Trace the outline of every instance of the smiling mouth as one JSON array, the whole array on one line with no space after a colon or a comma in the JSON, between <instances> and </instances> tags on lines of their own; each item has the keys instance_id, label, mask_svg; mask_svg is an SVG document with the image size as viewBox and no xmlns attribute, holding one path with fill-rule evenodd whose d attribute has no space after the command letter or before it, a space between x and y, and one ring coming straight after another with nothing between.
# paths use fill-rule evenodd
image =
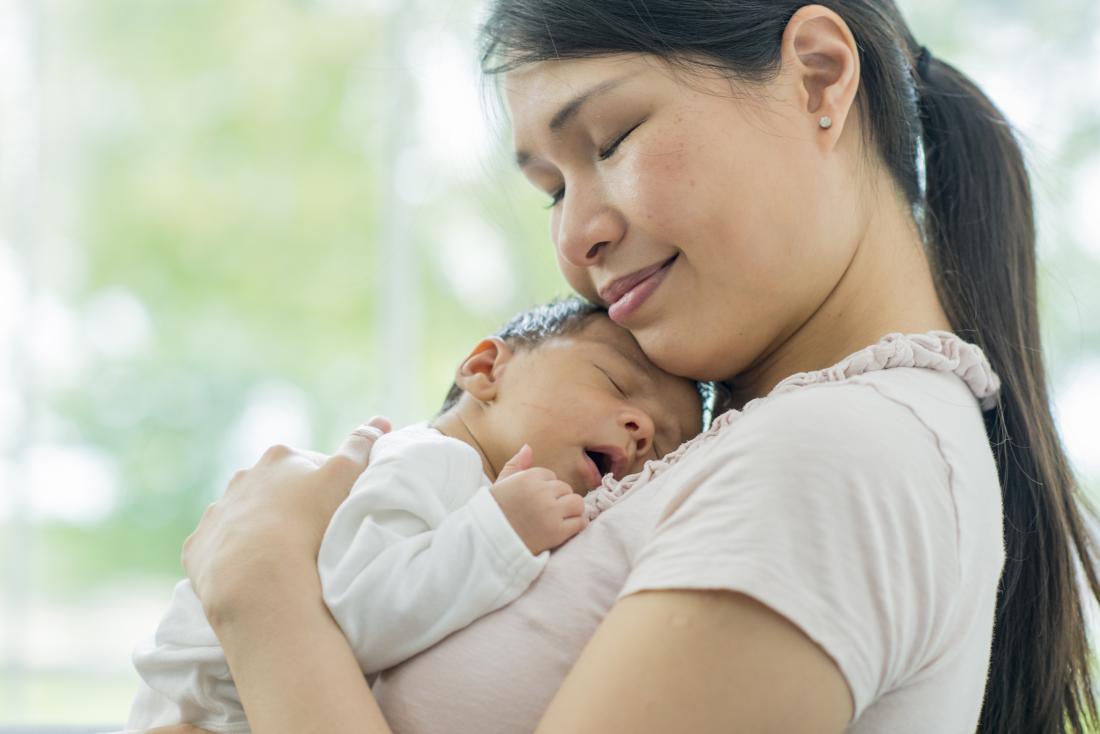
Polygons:
<instances>
[{"instance_id":1,"label":"smiling mouth","mask_svg":"<svg viewBox=\"0 0 1100 734\"><path fill-rule=\"evenodd\" d=\"M608 315L611 320L626 327L633 314L639 310L660 287L678 258L678 254L661 263L615 282L612 287L604 289L605 297L609 304Z\"/></svg>"},{"instance_id":2,"label":"smiling mouth","mask_svg":"<svg viewBox=\"0 0 1100 734\"><path fill-rule=\"evenodd\" d=\"M639 285L659 272L668 268L679 257L679 251L676 254L662 262L640 270L618 279L599 290L599 295L610 307Z\"/></svg>"}]
</instances>

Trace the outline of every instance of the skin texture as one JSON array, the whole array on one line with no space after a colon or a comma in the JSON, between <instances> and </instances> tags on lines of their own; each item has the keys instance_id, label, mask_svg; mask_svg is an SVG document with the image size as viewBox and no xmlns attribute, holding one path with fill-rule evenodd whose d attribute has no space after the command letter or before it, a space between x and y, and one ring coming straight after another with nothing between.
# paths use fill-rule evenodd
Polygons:
<instances>
[{"instance_id":1,"label":"skin texture","mask_svg":"<svg viewBox=\"0 0 1100 734\"><path fill-rule=\"evenodd\" d=\"M693 382L659 370L647 359L629 332L603 317L595 317L576 334L552 338L532 348L514 350L498 338L482 340L458 369L455 382L465 391L457 406L434 422L435 427L480 449L489 478L495 478L503 464L515 455L525 443L533 449L533 465L548 469L582 495L597 485L587 467L586 450L621 451L621 466L616 466L616 479L641 470L645 461L659 458L699 432L701 404Z\"/></svg>"},{"instance_id":2,"label":"skin texture","mask_svg":"<svg viewBox=\"0 0 1100 734\"><path fill-rule=\"evenodd\" d=\"M514 349L497 337L483 339L458 368L455 380L464 392L456 406L432 422L435 428L474 447L481 455L486 474L494 481L491 491L514 530L533 554L557 547L587 526L582 496L601 483L603 474L611 473L618 479L641 470L646 461L659 458L699 432L701 404L694 382L660 371L648 360L628 331L597 315L573 335L553 337L531 348Z\"/></svg>"},{"instance_id":3,"label":"skin texture","mask_svg":"<svg viewBox=\"0 0 1100 734\"><path fill-rule=\"evenodd\" d=\"M858 49L844 21L822 6L806 6L793 17L781 41L782 73L761 89L732 86L723 80L671 70L653 58L624 56L537 64L517 70L505 81L518 150L528 155L525 174L548 194L566 188L551 217L551 233L564 272L577 291L595 298L610 280L679 255L660 287L624 322L654 364L688 377L725 379L740 402L762 394L792 372L822 368L890 333L949 329L907 207L878 162L865 150L855 105L859 76ZM539 732L841 732L852 717L852 701L842 675L828 656L785 619L745 596L728 592L663 591L634 594L616 603L554 697ZM232 482L220 509L207 513L185 551L184 562L223 645L255 732L389 731L320 598L313 561L329 508L347 493L363 447L354 443L334 469L309 468L299 454L278 451ZM551 135L547 125L562 105L587 88L630 74L609 100L590 99L567 128ZM646 120L604 161L599 153L641 119ZM822 114L834 121L827 131L817 125Z\"/></svg>"},{"instance_id":4,"label":"skin texture","mask_svg":"<svg viewBox=\"0 0 1100 734\"><path fill-rule=\"evenodd\" d=\"M853 106L860 71L850 35L827 15L792 20L800 34L786 39L784 72L764 89L735 84L711 72L694 75L647 56L631 55L542 63L520 68L506 78L505 93L513 118L514 142L526 177L554 201L549 228L563 274L579 293L610 306L598 290L615 279L678 255L663 284L625 323L647 354L662 369L700 379L727 380L742 403L766 392L788 374L829 365L893 330L908 332L949 326L936 297L929 268L907 206L882 167L866 159L860 122ZM616 79L618 86L589 98L566 125L555 132L546 124L570 99ZM832 118L832 128L822 131L817 122L823 114Z\"/></svg>"}]
</instances>

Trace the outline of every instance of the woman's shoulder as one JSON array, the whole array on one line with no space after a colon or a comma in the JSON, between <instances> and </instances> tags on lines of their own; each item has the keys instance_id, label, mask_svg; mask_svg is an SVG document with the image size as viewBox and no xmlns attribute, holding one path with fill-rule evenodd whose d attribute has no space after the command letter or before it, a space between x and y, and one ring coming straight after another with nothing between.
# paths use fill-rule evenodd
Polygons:
<instances>
[{"instance_id":1,"label":"woman's shoulder","mask_svg":"<svg viewBox=\"0 0 1100 734\"><path fill-rule=\"evenodd\" d=\"M844 380L809 385L750 404L741 414L729 416L727 425L720 429L712 450L714 460L723 461L730 453L796 451L800 459L838 457L859 458L865 462L899 467L912 461L921 462L937 457L940 440L965 429L984 432L977 403L962 384L952 376L919 369L899 368L859 376ZM970 416L969 427L958 419Z\"/></svg>"},{"instance_id":2,"label":"woman's shoulder","mask_svg":"<svg viewBox=\"0 0 1100 734\"><path fill-rule=\"evenodd\" d=\"M635 556L634 567L619 596L659 589L725 589L750 596L795 624L837 661L861 707L868 705L878 692L902 685L938 655L949 653L953 641L969 634L957 612L959 604L984 603L995 596L1001 561L997 480L977 401L968 386L954 375L907 367L800 385L720 417L714 431L679 460L652 533ZM957 455L955 447L984 441L984 454L973 460Z\"/></svg>"},{"instance_id":3,"label":"woman's shoulder","mask_svg":"<svg viewBox=\"0 0 1100 734\"><path fill-rule=\"evenodd\" d=\"M692 495L713 495L717 503L727 503L730 494L742 494L746 503L804 503L809 495L838 503L841 496L861 505L881 505L884 512L897 512L897 504L937 504L953 510L943 517L970 516L968 510L959 514L956 502L979 511L974 516L995 516L1000 497L995 465L979 406L968 387L951 374L911 368L896 368L840 380L816 383L778 394L719 417L709 433L693 446L688 446L667 478L677 489L661 515L667 517ZM758 495L744 494L751 487L764 488Z\"/></svg>"},{"instance_id":4,"label":"woman's shoulder","mask_svg":"<svg viewBox=\"0 0 1100 734\"><path fill-rule=\"evenodd\" d=\"M806 456L859 456L862 466L886 465L895 467L941 459L947 466L965 456L989 453L982 412L995 398L1000 385L980 350L947 333L888 338L826 370L795 375L780 383L768 396L752 401L740 412L732 411L716 420L715 458L722 459L722 454L771 445L776 447L795 446Z\"/></svg>"},{"instance_id":5,"label":"woman's shoulder","mask_svg":"<svg viewBox=\"0 0 1100 734\"><path fill-rule=\"evenodd\" d=\"M996 500L996 472L981 413L995 401L1000 383L980 349L945 331L913 335L892 334L826 369L791 375L765 396L715 418L709 429L634 476L593 493L591 515L608 508L635 486L647 484L676 485L674 508L682 498L705 486L742 486L754 478L773 487L781 484L794 493L800 487L830 484L837 486L935 483L947 488L957 479L982 488L982 502Z\"/></svg>"}]
</instances>

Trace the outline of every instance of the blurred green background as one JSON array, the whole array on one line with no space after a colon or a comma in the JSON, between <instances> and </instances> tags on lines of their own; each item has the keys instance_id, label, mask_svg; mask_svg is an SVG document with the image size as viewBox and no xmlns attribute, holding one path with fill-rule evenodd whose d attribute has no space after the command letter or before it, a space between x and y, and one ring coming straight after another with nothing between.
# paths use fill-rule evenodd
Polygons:
<instances>
[{"instance_id":1,"label":"blurred green background","mask_svg":"<svg viewBox=\"0 0 1100 734\"><path fill-rule=\"evenodd\" d=\"M0 555L0 723L122 723L136 682L128 661L133 642L153 629L179 576L178 547L235 469L249 465L274 441L326 450L362 419L381 412L402 423L424 418L439 405L463 350L517 309L567 291L548 244L543 198L510 165L506 122L478 78L473 38L482 3L384 0L4 0L0 5ZM1100 484L1100 11L1093 0L908 0L901 3L923 43L976 78L1023 132L1040 204L1042 310L1060 426L1081 476L1095 495Z\"/></svg>"}]
</instances>

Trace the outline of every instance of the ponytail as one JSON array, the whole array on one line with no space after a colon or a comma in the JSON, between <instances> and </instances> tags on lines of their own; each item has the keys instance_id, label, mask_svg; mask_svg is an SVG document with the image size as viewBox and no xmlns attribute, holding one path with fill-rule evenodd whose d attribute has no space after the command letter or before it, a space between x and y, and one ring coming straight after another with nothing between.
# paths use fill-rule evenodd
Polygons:
<instances>
[{"instance_id":1,"label":"ponytail","mask_svg":"<svg viewBox=\"0 0 1100 734\"><path fill-rule=\"evenodd\" d=\"M1001 401L985 418L1002 484L1006 561L997 601L991 665L979 730L984 734L1066 732L1086 734L1097 720L1082 599L1078 587L1078 566L1092 598L1100 598L1092 545L1082 517L1088 512L1058 438L1051 411L1041 347L1036 288L1036 237L1031 189L1020 146L1004 116L967 77L943 61L928 58L917 81L926 165L927 193L924 223L940 297L956 333L982 348L1002 381Z\"/></svg>"}]
</instances>

